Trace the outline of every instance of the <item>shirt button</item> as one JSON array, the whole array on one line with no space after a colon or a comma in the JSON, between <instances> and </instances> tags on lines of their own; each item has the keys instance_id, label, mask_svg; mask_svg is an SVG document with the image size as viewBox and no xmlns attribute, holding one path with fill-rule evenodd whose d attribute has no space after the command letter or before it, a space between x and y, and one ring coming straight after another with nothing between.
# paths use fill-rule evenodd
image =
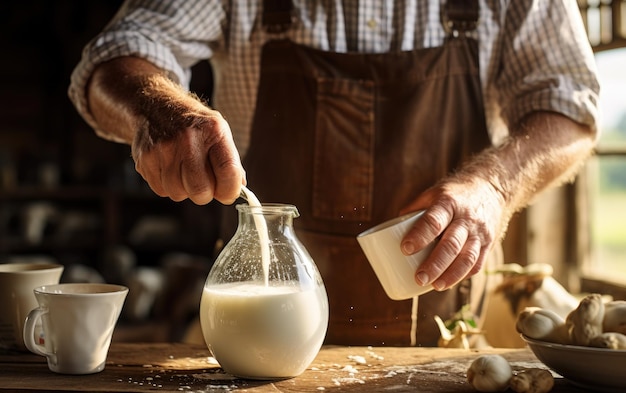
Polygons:
<instances>
[{"instance_id":1,"label":"shirt button","mask_svg":"<svg viewBox=\"0 0 626 393\"><path fill-rule=\"evenodd\" d=\"M371 29L375 29L377 27L377 23L376 20L372 19L371 19L367 21L367 26Z\"/></svg>"}]
</instances>

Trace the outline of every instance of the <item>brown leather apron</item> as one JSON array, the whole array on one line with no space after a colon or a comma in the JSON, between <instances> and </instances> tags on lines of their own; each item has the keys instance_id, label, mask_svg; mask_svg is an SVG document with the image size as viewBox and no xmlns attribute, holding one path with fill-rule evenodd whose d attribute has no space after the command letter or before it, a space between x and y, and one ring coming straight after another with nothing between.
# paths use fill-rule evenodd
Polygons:
<instances>
[{"instance_id":1,"label":"brown leather apron","mask_svg":"<svg viewBox=\"0 0 626 393\"><path fill-rule=\"evenodd\" d=\"M394 301L387 297L356 241L356 235L371 226L398 215L399 210L428 187L457 167L464 159L490 144L486 129L479 77L477 41L467 38L449 38L442 47L381 54L343 53L326 52L299 45L287 40L272 40L263 47L260 80L249 151L244 160L249 185L261 201L295 204L302 215L295 222L298 236L312 256L322 275L329 296L330 318L326 344L363 345L436 345L439 332L433 320L435 314L447 319L469 301L467 282L444 292L433 292L420 296L417 315L412 310L412 300ZM418 317L417 342L411 342L412 315Z\"/></svg>"}]
</instances>

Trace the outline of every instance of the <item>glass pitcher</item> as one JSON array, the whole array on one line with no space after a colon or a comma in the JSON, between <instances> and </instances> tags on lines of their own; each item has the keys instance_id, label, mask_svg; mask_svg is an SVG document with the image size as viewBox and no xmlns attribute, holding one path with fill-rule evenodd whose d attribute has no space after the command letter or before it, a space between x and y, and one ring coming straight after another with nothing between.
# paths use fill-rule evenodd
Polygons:
<instances>
[{"instance_id":1,"label":"glass pitcher","mask_svg":"<svg viewBox=\"0 0 626 393\"><path fill-rule=\"evenodd\" d=\"M236 206L239 219L237 231L218 256L207 278L202 295L200 309L200 322L205 341L210 351L226 372L240 377L256 379L288 378L301 374L315 358L324 340L328 324L328 299L321 276L311 257L295 235L293 221L299 214L295 206L282 204L265 204L258 206L242 204Z\"/></svg>"}]
</instances>

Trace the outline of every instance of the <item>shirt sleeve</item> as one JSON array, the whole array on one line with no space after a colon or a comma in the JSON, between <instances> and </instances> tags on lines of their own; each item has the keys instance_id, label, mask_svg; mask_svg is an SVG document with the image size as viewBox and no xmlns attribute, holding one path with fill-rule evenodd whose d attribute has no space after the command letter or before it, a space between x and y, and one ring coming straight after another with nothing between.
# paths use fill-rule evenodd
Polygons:
<instances>
[{"instance_id":1,"label":"shirt sleeve","mask_svg":"<svg viewBox=\"0 0 626 393\"><path fill-rule=\"evenodd\" d=\"M127 0L120 8L115 16L102 32L91 40L84 48L79 62L72 72L68 94L70 99L83 119L92 127L99 136L113 141L122 142L116 138L100 130L87 105L86 86L96 66L101 63L121 56L136 56L146 59L167 72L170 78L188 88L191 76L191 67L199 61L211 57L215 46L222 44L224 27L226 23L226 12L220 0L189 1L181 0L159 1Z\"/></svg>"},{"instance_id":2,"label":"shirt sleeve","mask_svg":"<svg viewBox=\"0 0 626 393\"><path fill-rule=\"evenodd\" d=\"M519 1L510 1L506 15L500 56L498 60L494 84L503 119L511 129L525 116L534 111L546 110L560 113L575 121L589 126L597 133L599 85L595 60L576 1L560 0L549 0Z\"/></svg>"}]
</instances>

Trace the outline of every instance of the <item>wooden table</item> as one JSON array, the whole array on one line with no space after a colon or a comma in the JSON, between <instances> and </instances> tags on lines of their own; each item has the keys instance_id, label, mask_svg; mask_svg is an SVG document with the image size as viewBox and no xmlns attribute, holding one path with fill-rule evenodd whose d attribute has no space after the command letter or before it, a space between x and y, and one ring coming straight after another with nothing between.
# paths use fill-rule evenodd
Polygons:
<instances>
[{"instance_id":1,"label":"wooden table","mask_svg":"<svg viewBox=\"0 0 626 393\"><path fill-rule=\"evenodd\" d=\"M275 381L261 381L237 379L223 372L215 362L205 347L195 345L168 343L112 343L105 370L97 374L82 376L60 375L49 371L44 358L27 353L0 354L0 392L41 392L64 391L103 392L323 392L475 392L466 381L466 369L479 354L498 353L508 359L514 369L529 367L544 367L529 350L492 349L477 351L435 348L353 347L324 347L310 367L301 375L295 378ZM557 375L553 392L585 392Z\"/></svg>"}]
</instances>

